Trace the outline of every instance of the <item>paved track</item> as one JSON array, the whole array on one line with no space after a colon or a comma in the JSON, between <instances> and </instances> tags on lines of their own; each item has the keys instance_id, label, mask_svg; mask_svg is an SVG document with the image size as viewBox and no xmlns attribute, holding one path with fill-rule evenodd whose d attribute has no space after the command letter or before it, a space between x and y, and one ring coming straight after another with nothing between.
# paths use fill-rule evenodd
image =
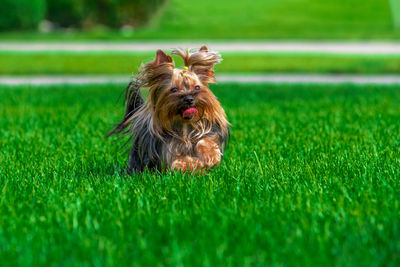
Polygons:
<instances>
[{"instance_id":1,"label":"paved track","mask_svg":"<svg viewBox=\"0 0 400 267\"><path fill-rule=\"evenodd\" d=\"M0 51L35 52L63 51L70 52L136 52L155 51L159 49L169 50L176 47L189 48L198 48L204 44L208 45L211 49L223 52L272 52L307 53L353 54L370 55L376 54L400 55L400 43L390 42L206 42L202 43L194 42L186 42L142 42L128 43L102 42L80 43L70 43L50 42L46 43L28 42L24 43L18 42L0 42Z\"/></svg>"},{"instance_id":2,"label":"paved track","mask_svg":"<svg viewBox=\"0 0 400 267\"><path fill-rule=\"evenodd\" d=\"M277 74L255 75L247 75L221 74L216 76L219 83L226 83L230 82L243 83L280 83L303 84L340 84L344 83L363 84L400 84L400 75L385 75L373 76L351 75L309 75ZM112 83L125 84L129 82L130 78L126 75L116 75L112 76L28 76L0 76L0 85L46 85L69 84L101 84Z\"/></svg>"}]
</instances>

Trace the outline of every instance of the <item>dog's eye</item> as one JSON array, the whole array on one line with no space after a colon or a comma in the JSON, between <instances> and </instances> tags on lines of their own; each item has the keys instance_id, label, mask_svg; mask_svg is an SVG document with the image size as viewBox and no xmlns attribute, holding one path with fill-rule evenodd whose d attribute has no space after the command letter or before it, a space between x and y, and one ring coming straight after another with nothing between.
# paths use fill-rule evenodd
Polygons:
<instances>
[{"instance_id":1,"label":"dog's eye","mask_svg":"<svg viewBox=\"0 0 400 267\"><path fill-rule=\"evenodd\" d=\"M196 90L200 90L200 86L197 85L193 88Z\"/></svg>"},{"instance_id":2,"label":"dog's eye","mask_svg":"<svg viewBox=\"0 0 400 267\"><path fill-rule=\"evenodd\" d=\"M171 88L170 91L174 93L177 92L178 92L178 88L174 87L175 88Z\"/></svg>"}]
</instances>

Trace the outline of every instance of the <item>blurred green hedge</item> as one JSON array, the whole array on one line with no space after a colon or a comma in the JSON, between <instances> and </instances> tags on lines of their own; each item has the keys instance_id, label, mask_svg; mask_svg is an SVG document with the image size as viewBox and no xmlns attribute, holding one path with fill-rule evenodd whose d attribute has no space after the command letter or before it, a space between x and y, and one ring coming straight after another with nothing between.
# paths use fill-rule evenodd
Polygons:
<instances>
[{"instance_id":1,"label":"blurred green hedge","mask_svg":"<svg viewBox=\"0 0 400 267\"><path fill-rule=\"evenodd\" d=\"M83 16L83 12L80 11L82 8L84 1L74 0L47 0L47 10L46 19L57 24L61 27L67 27L71 26L75 27L79 26L81 21L84 17Z\"/></svg>"},{"instance_id":2,"label":"blurred green hedge","mask_svg":"<svg viewBox=\"0 0 400 267\"><path fill-rule=\"evenodd\" d=\"M38 25L44 18L45 13L46 1L44 0L1 0L0 11L0 30L23 29L36 29Z\"/></svg>"},{"instance_id":3,"label":"blurred green hedge","mask_svg":"<svg viewBox=\"0 0 400 267\"><path fill-rule=\"evenodd\" d=\"M158 10L166 0L2 0L2 6L0 10L0 30L23 29L36 29L41 21L46 19L60 27L90 28L100 24L111 28L119 28L124 25L129 25L134 27L138 27L146 24L154 13Z\"/></svg>"},{"instance_id":4,"label":"blurred green hedge","mask_svg":"<svg viewBox=\"0 0 400 267\"><path fill-rule=\"evenodd\" d=\"M47 16L49 20L65 27L71 26L75 26L87 28L99 24L114 28L124 26L122 25L140 26L146 23L154 12L162 5L165 0L48 0L48 5Z\"/></svg>"}]
</instances>

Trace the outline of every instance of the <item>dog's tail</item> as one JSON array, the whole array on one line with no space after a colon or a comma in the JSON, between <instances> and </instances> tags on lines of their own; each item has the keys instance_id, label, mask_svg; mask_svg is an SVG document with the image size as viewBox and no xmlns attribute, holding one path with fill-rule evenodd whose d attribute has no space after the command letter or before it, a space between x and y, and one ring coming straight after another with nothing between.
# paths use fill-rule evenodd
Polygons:
<instances>
[{"instance_id":1,"label":"dog's tail","mask_svg":"<svg viewBox=\"0 0 400 267\"><path fill-rule=\"evenodd\" d=\"M131 82L130 82L126 88L125 93L125 99L126 109L125 114L121 122L118 123L113 130L109 133L108 133L106 137L108 137L114 134L119 134L123 132L127 128L131 121L132 115L144 104L144 100L140 92L140 86L137 82L133 81Z\"/></svg>"}]
</instances>

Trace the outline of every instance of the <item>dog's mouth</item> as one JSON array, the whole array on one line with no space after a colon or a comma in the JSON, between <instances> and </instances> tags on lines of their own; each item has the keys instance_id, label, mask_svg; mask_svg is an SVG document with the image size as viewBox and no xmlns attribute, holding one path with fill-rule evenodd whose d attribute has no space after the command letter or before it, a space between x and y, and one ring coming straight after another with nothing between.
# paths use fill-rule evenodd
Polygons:
<instances>
[{"instance_id":1,"label":"dog's mouth","mask_svg":"<svg viewBox=\"0 0 400 267\"><path fill-rule=\"evenodd\" d=\"M191 120L198 112L198 110L197 109L193 107L188 107L190 108L186 108L182 109L181 114L182 118L185 120Z\"/></svg>"}]
</instances>

